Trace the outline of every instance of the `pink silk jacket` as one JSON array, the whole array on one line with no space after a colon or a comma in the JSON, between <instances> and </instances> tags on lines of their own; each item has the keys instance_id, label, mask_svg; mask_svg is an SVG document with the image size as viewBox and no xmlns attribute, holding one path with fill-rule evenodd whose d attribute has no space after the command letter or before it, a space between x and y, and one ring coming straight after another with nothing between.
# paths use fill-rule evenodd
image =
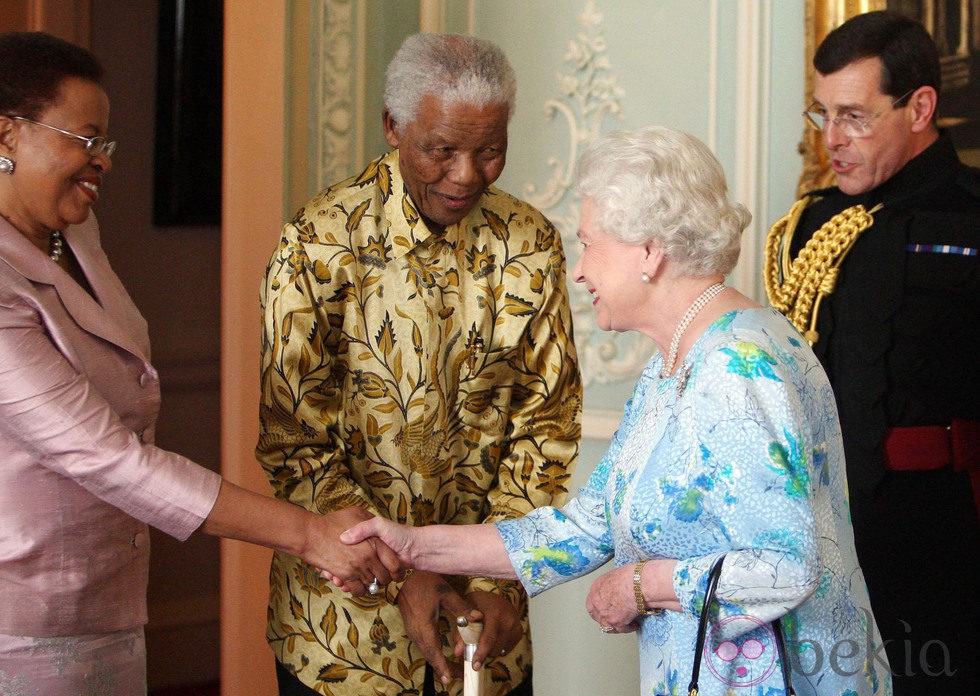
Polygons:
<instances>
[{"instance_id":1,"label":"pink silk jacket","mask_svg":"<svg viewBox=\"0 0 980 696\"><path fill-rule=\"evenodd\" d=\"M87 278L95 298L0 217L0 634L32 636L66 636L116 631L145 624L149 544L147 523L182 541L201 525L216 500L221 476L152 444L160 400L159 375L150 363L147 325L101 250L97 223L92 215L85 223L65 229L64 236Z\"/></svg>"}]
</instances>

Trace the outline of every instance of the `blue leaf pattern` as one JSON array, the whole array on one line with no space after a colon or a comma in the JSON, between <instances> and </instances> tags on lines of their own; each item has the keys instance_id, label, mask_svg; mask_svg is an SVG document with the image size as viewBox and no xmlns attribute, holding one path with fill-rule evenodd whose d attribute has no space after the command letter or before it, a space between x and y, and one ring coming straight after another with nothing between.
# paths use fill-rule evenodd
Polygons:
<instances>
[{"instance_id":1,"label":"blue leaf pattern","mask_svg":"<svg viewBox=\"0 0 980 696\"><path fill-rule=\"evenodd\" d=\"M579 495L558 514L551 508L539 508L523 518L497 524L515 570L531 595L597 569L611 558L620 566L645 558L678 559L672 582L683 611L638 618L642 694L683 694L689 680L697 621L711 565L722 553L727 555L712 616L716 640L742 640L737 621L759 627L744 635L767 631L769 620L782 616L789 649L800 654L804 670L794 673L794 685L799 696L866 696L891 693L890 676L880 660L862 654L836 672L825 659L838 640L862 645L881 644L856 559L846 502L843 453L833 394L816 359L787 320L772 309L749 309L722 315L697 341L686 360L692 367L686 386L680 390L675 377L660 379L661 355L655 355L641 375L612 443ZM779 670L752 672L745 656L724 663L707 652L700 680L701 696L764 696L783 692ZM817 653L811 646L820 646L824 663L814 666ZM757 675L751 685L742 674Z\"/></svg>"}]
</instances>

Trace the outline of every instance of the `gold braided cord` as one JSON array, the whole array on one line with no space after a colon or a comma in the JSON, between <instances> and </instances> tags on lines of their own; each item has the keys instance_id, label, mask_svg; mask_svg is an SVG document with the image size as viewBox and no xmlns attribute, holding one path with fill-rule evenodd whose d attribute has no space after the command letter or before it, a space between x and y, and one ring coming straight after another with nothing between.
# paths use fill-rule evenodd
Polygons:
<instances>
[{"instance_id":1,"label":"gold braided cord","mask_svg":"<svg viewBox=\"0 0 980 696\"><path fill-rule=\"evenodd\" d=\"M833 292L841 263L860 235L873 224L872 214L880 209L880 204L868 212L863 205L852 206L840 212L823 225L802 248L796 258L791 261L789 256L792 239L803 211L815 200L805 196L794 204L789 213L772 225L766 240L764 267L764 281L768 300L773 307L785 315L812 346L819 337L816 327L819 306L823 298Z\"/></svg>"}]
</instances>

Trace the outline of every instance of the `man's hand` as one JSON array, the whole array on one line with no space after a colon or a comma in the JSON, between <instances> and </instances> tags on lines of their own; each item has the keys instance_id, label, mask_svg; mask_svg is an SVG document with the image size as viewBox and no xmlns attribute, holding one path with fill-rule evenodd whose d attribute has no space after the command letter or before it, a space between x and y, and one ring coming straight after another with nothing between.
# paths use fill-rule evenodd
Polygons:
<instances>
[{"instance_id":1,"label":"man's hand","mask_svg":"<svg viewBox=\"0 0 980 696\"><path fill-rule=\"evenodd\" d=\"M306 544L301 557L345 591L357 596L365 595L369 585L376 579L379 586L387 585L391 580L402 576L403 566L396 555L379 539L373 538L351 545L340 542L339 537L342 532L361 521L372 519L373 515L358 507L350 507L345 509L321 515L310 514L307 524Z\"/></svg>"},{"instance_id":2,"label":"man's hand","mask_svg":"<svg viewBox=\"0 0 980 696\"><path fill-rule=\"evenodd\" d=\"M503 656L517 645L523 636L523 628L520 615L511 603L505 597L485 591L475 591L466 595L466 599L476 607L483 616L483 630L472 663L474 669L479 669L487 659ZM455 655L462 658L465 645L461 637L457 635Z\"/></svg>"},{"instance_id":3,"label":"man's hand","mask_svg":"<svg viewBox=\"0 0 980 696\"><path fill-rule=\"evenodd\" d=\"M439 575L422 571L414 571L403 584L397 601L408 636L419 648L443 685L448 685L453 679L462 677L461 666L457 663L450 665L442 650L442 642L438 630L439 613L446 613L455 627L455 617L464 616L469 621L484 621L483 617Z\"/></svg>"}]
</instances>

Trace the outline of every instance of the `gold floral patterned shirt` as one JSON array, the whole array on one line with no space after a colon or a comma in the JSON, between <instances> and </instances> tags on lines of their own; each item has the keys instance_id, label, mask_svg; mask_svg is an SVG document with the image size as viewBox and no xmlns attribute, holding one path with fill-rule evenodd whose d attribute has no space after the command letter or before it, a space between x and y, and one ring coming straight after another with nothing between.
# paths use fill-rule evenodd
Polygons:
<instances>
[{"instance_id":1,"label":"gold floral patterned shirt","mask_svg":"<svg viewBox=\"0 0 980 696\"><path fill-rule=\"evenodd\" d=\"M428 230L403 184L396 150L372 162L362 173L316 195L287 225L269 265L262 293L263 313L261 432L256 453L278 497L324 514L353 504L411 526L490 522L520 516L536 507L562 503L577 455L580 432L581 386L566 290L565 263L559 232L531 206L491 186L464 220L437 235ZM421 651L406 637L393 583L384 594L354 598L321 579L315 570L293 556L277 553L272 562L268 638L277 658L308 685L323 694L414 694L422 689L425 661ZM462 593L485 589L506 596L522 613L526 637L505 658L489 661L490 694L505 694L525 678L531 659L526 596L517 582L455 577L449 581ZM448 617L441 618L446 654L451 656ZM462 691L458 681L449 693Z\"/></svg>"}]
</instances>

